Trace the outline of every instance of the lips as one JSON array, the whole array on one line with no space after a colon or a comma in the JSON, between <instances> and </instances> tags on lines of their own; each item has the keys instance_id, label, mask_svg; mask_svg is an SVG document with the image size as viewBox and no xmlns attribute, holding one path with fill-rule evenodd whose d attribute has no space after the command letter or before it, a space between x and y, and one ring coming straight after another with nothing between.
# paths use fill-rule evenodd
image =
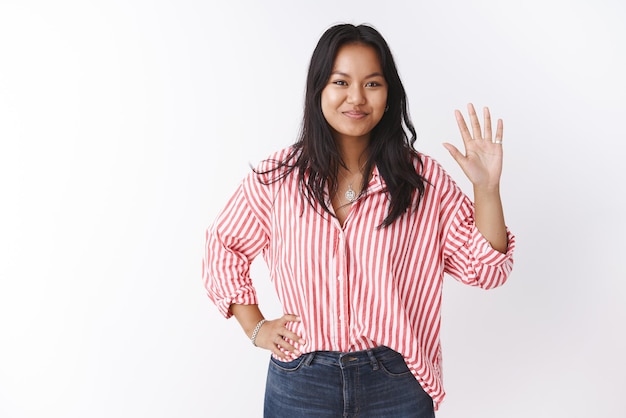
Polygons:
<instances>
[{"instance_id":1,"label":"lips","mask_svg":"<svg viewBox=\"0 0 626 418\"><path fill-rule=\"evenodd\" d=\"M368 114L364 112L360 111L353 111L342 112L344 115L352 119L361 119L367 116Z\"/></svg>"}]
</instances>

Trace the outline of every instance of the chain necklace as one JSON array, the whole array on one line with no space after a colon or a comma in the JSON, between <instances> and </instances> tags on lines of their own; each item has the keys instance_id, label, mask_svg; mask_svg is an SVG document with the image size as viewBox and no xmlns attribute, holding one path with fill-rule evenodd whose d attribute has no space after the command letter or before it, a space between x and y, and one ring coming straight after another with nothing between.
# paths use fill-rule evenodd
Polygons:
<instances>
[{"instance_id":1,"label":"chain necklace","mask_svg":"<svg viewBox=\"0 0 626 418\"><path fill-rule=\"evenodd\" d=\"M353 203L357 198L358 196L356 192L352 187L352 183L351 182L348 184L348 188L344 194L344 196L349 203ZM362 176L363 174L363 168L365 167L365 163L359 170ZM348 180L348 178L340 172L338 173L346 180Z\"/></svg>"},{"instance_id":2,"label":"chain necklace","mask_svg":"<svg viewBox=\"0 0 626 418\"><path fill-rule=\"evenodd\" d=\"M347 200L351 203L355 201L357 197L356 193L352 188L351 184L348 185L348 190L346 191L344 195Z\"/></svg>"}]
</instances>

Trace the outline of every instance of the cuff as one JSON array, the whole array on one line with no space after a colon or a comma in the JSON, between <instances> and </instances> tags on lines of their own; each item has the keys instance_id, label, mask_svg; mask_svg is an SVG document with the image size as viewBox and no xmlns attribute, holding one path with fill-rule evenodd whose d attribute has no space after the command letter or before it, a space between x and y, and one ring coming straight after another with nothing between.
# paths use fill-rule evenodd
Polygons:
<instances>
[{"instance_id":1,"label":"cuff","mask_svg":"<svg viewBox=\"0 0 626 418\"><path fill-rule=\"evenodd\" d=\"M494 249L486 238L481 234L477 228L474 229L471 239L474 242L476 250L476 254L475 254L477 261L485 265L493 266L497 266L501 265L512 258L515 247L515 237L507 227L507 249L506 253L502 253Z\"/></svg>"},{"instance_id":2,"label":"cuff","mask_svg":"<svg viewBox=\"0 0 626 418\"><path fill-rule=\"evenodd\" d=\"M223 298L216 303L218 309L221 314L227 319L233 316L230 306L234 304L249 305L259 304L258 303L257 297L255 289L251 286L247 286L240 289L235 293L227 297Z\"/></svg>"}]
</instances>

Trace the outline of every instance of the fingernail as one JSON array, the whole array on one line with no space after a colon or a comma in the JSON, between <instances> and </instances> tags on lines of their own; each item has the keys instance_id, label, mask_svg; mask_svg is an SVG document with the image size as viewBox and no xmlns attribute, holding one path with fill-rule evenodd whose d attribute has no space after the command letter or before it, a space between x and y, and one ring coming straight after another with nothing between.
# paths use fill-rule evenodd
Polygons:
<instances>
[{"instance_id":1,"label":"fingernail","mask_svg":"<svg viewBox=\"0 0 626 418\"><path fill-rule=\"evenodd\" d=\"M304 345L305 344L305 340L303 339L301 339L297 342L301 345Z\"/></svg>"},{"instance_id":2,"label":"fingernail","mask_svg":"<svg viewBox=\"0 0 626 418\"><path fill-rule=\"evenodd\" d=\"M300 351L296 350L295 349L293 353L297 356L299 356L301 354Z\"/></svg>"}]
</instances>

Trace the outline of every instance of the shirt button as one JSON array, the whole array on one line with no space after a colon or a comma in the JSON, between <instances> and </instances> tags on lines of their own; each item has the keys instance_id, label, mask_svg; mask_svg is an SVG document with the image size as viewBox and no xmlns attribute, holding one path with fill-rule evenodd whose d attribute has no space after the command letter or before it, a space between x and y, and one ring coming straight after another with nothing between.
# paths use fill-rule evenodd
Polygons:
<instances>
[{"instance_id":1,"label":"shirt button","mask_svg":"<svg viewBox=\"0 0 626 418\"><path fill-rule=\"evenodd\" d=\"M342 276L338 276L337 279L339 281L343 280L342 279Z\"/></svg>"}]
</instances>

